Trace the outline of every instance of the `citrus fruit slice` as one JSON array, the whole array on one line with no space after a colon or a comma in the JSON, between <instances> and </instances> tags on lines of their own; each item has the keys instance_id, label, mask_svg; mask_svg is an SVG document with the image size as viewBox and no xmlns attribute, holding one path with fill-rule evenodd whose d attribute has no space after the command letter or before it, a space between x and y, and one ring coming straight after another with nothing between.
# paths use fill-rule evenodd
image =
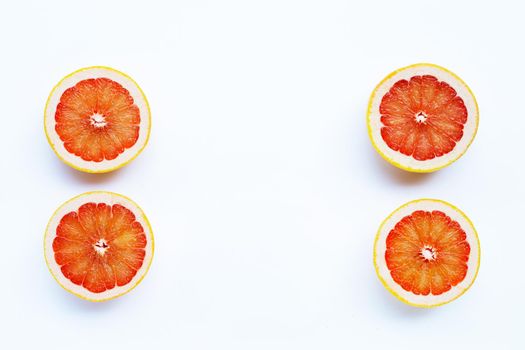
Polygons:
<instances>
[{"instance_id":1,"label":"citrus fruit slice","mask_svg":"<svg viewBox=\"0 0 525 350\"><path fill-rule=\"evenodd\" d=\"M466 84L456 75L444 68L431 64L415 64L398 70L387 76L374 90L370 98L367 114L367 121L369 136L374 147L382 157L395 166L408 171L417 172L431 172L447 166L463 155L475 137L478 125L478 107L474 95Z\"/></svg>"},{"instance_id":2,"label":"citrus fruit slice","mask_svg":"<svg viewBox=\"0 0 525 350\"><path fill-rule=\"evenodd\" d=\"M53 89L46 103L44 121L46 136L53 150L61 160L77 170L94 173L101 173L115 170L132 161L143 149L147 143L150 132L150 111L146 97L138 85L128 75L107 67L89 67L74 72L62 79Z\"/></svg>"},{"instance_id":3,"label":"citrus fruit slice","mask_svg":"<svg viewBox=\"0 0 525 350\"><path fill-rule=\"evenodd\" d=\"M421 307L432 307L447 303L461 296L474 282L479 268L480 254L479 240L474 226L464 213L450 204L443 201L431 199L420 199L408 203L395 210L381 225L376 237L374 247L374 263L377 274L382 283L395 297L408 304Z\"/></svg>"},{"instance_id":4,"label":"citrus fruit slice","mask_svg":"<svg viewBox=\"0 0 525 350\"><path fill-rule=\"evenodd\" d=\"M146 217L141 209L129 199L121 195L108 192L88 192L73 198L59 207L50 220L45 232L44 243L45 259L51 274L63 288L81 298L93 301L104 301L123 295L135 287L144 277L152 261L154 246L152 230Z\"/></svg>"}]
</instances>

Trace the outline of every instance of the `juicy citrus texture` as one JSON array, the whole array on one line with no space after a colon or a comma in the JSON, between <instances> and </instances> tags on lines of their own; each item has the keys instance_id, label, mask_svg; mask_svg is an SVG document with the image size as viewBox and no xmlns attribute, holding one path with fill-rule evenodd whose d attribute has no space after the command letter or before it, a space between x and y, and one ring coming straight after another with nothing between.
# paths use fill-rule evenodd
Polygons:
<instances>
[{"instance_id":1,"label":"juicy citrus texture","mask_svg":"<svg viewBox=\"0 0 525 350\"><path fill-rule=\"evenodd\" d=\"M140 112L128 90L118 83L108 78L95 78L83 80L64 91L57 106L55 116L55 130L64 144L67 151L76 155L87 161L100 162L104 160L112 160L136 143L139 137Z\"/></svg>"},{"instance_id":2,"label":"juicy citrus texture","mask_svg":"<svg viewBox=\"0 0 525 350\"><path fill-rule=\"evenodd\" d=\"M144 261L147 239L141 224L137 222L135 216L130 210L119 204L109 205L102 203L85 203L76 211L72 211L62 217L56 231L56 236L53 241L54 259L59 266L64 276L76 285L80 285L94 293L100 293L118 286L123 286L130 282L141 267Z\"/></svg>"},{"instance_id":3,"label":"juicy citrus texture","mask_svg":"<svg viewBox=\"0 0 525 350\"><path fill-rule=\"evenodd\" d=\"M418 295L438 295L446 292L461 282L467 274L467 267L470 251L470 246L466 239L466 234L459 224L440 210L428 211L417 210L401 219L389 233L386 240L386 246L385 259L392 278L397 283L405 290Z\"/></svg>"},{"instance_id":4,"label":"juicy citrus texture","mask_svg":"<svg viewBox=\"0 0 525 350\"><path fill-rule=\"evenodd\" d=\"M388 147L405 155L411 156L417 160L427 160L444 155L453 150L457 143L463 136L463 129L468 117L467 109L463 100L449 84L431 75L412 76L409 80L404 79L397 81L383 97L380 106L381 121L383 125L381 129L381 135Z\"/></svg>"}]
</instances>

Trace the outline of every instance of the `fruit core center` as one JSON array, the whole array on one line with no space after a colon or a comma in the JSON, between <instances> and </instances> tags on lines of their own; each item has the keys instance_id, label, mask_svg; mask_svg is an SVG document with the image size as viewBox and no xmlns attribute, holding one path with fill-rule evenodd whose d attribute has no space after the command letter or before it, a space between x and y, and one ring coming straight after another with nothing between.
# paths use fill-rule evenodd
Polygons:
<instances>
[{"instance_id":1,"label":"fruit core center","mask_svg":"<svg viewBox=\"0 0 525 350\"><path fill-rule=\"evenodd\" d=\"M420 112L415 115L415 119L417 123L425 123L427 119L428 118L426 114L422 112Z\"/></svg>"},{"instance_id":2,"label":"fruit core center","mask_svg":"<svg viewBox=\"0 0 525 350\"><path fill-rule=\"evenodd\" d=\"M90 118L90 124L96 128L101 128L107 125L107 123L104 116L98 113L94 113Z\"/></svg>"},{"instance_id":3,"label":"fruit core center","mask_svg":"<svg viewBox=\"0 0 525 350\"><path fill-rule=\"evenodd\" d=\"M103 256L109 247L106 240L102 238L101 238L93 245L95 250L99 255Z\"/></svg>"},{"instance_id":4,"label":"fruit core center","mask_svg":"<svg viewBox=\"0 0 525 350\"><path fill-rule=\"evenodd\" d=\"M434 248L429 246L425 246L421 251L421 256L427 261L432 261L436 260L437 256L437 252Z\"/></svg>"}]
</instances>

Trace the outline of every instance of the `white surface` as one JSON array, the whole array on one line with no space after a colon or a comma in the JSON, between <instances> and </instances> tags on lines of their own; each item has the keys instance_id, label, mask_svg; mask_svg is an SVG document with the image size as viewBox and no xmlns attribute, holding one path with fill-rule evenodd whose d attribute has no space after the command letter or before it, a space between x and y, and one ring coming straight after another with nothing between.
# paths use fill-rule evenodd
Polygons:
<instances>
[{"instance_id":1,"label":"white surface","mask_svg":"<svg viewBox=\"0 0 525 350\"><path fill-rule=\"evenodd\" d=\"M525 59L523 5L509 1L409 1L206 1L190 0L159 4L150 2L64 1L3 2L0 11L2 135L0 139L2 236L0 306L1 348L100 349L104 348L235 349L332 349L369 348L438 349L477 345L485 348L523 349L524 288L523 157ZM373 149L366 134L365 115L369 94L377 83L393 69L421 61L431 61L455 71L472 87L480 105L480 130L466 155L450 167L430 175L411 175L387 165ZM92 304L68 294L53 280L44 263L42 243L46 221L62 202L86 190L113 190L132 197L145 210L156 236L156 253L149 275L132 293L108 303ZM482 249L480 273L472 288L458 300L435 310L420 310L403 305L382 288L372 266L373 238L382 219L400 204L419 197L436 197L452 202L468 214L479 232ZM106 175L84 175L60 163L43 136L43 109L49 91L60 78L78 68L98 64L113 66L131 75L142 86L151 104L153 128L150 143L140 157L120 171Z\"/></svg>"}]
</instances>

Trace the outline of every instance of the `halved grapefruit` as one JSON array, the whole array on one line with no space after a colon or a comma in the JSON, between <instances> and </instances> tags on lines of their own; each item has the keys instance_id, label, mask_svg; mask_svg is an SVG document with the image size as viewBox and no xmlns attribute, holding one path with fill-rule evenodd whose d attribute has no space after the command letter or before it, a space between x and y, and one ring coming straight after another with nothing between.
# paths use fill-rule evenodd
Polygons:
<instances>
[{"instance_id":1,"label":"halved grapefruit","mask_svg":"<svg viewBox=\"0 0 525 350\"><path fill-rule=\"evenodd\" d=\"M152 260L154 248L153 234L149 222L141 209L130 199L121 195L109 192L88 192L73 198L58 208L51 218L45 232L44 242L45 260L52 275L63 288L81 298L93 301L103 301L115 298L126 293L135 287L144 277L148 270Z\"/></svg>"},{"instance_id":2,"label":"halved grapefruit","mask_svg":"<svg viewBox=\"0 0 525 350\"><path fill-rule=\"evenodd\" d=\"M146 97L140 88L128 75L111 68L98 66L80 69L63 78L52 90L46 104L44 116L45 131L49 144L60 159L77 170L93 173L101 173L115 170L130 162L141 152L148 142L150 131L150 110Z\"/></svg>"},{"instance_id":3,"label":"halved grapefruit","mask_svg":"<svg viewBox=\"0 0 525 350\"><path fill-rule=\"evenodd\" d=\"M377 85L370 98L367 115L368 132L374 147L381 156L393 165L405 170L415 172L432 172L451 164L464 154L476 135L479 117L477 102L471 90L458 76L444 68L436 65L423 63L402 68L390 74Z\"/></svg>"},{"instance_id":4,"label":"halved grapefruit","mask_svg":"<svg viewBox=\"0 0 525 350\"><path fill-rule=\"evenodd\" d=\"M456 299L468 290L477 276L480 260L480 246L476 231L472 223L462 211L446 202L433 199L420 199L405 204L389 215L379 228L374 245L374 263L377 274L384 286L395 296L402 301L413 306L430 307L441 305Z\"/></svg>"}]
</instances>

